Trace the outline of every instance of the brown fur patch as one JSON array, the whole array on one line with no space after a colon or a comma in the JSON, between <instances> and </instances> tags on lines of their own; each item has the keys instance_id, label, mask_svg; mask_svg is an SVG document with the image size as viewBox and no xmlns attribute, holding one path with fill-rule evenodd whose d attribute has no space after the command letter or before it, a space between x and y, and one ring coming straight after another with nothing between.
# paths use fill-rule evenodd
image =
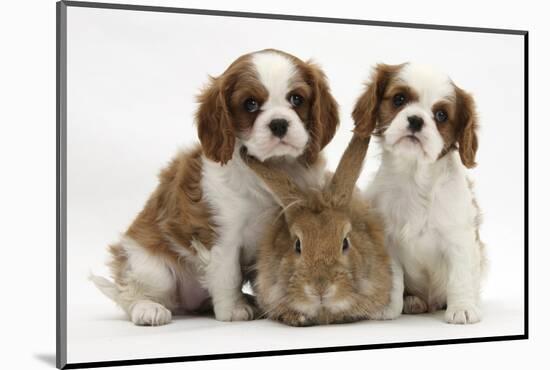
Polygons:
<instances>
[{"instance_id":1,"label":"brown fur patch","mask_svg":"<svg viewBox=\"0 0 550 370\"><path fill-rule=\"evenodd\" d=\"M354 132L358 135L363 138L369 137L375 129L380 118L380 113L381 103L384 99L384 95L389 82L395 77L403 65L396 65L378 64L373 71L371 77L371 81L367 84L364 92L358 99L353 111L352 116L354 120L355 126ZM385 115L382 122L388 122L388 112L381 112ZM378 127L378 131L383 127Z\"/></svg>"},{"instance_id":2,"label":"brown fur patch","mask_svg":"<svg viewBox=\"0 0 550 370\"><path fill-rule=\"evenodd\" d=\"M456 86L455 85L456 101L456 119L458 123L457 132L457 138L459 154L464 165L468 168L472 168L476 166L475 158L478 147L477 131L478 129L477 114L474 100L471 94L468 93Z\"/></svg>"},{"instance_id":3,"label":"brown fur patch","mask_svg":"<svg viewBox=\"0 0 550 370\"><path fill-rule=\"evenodd\" d=\"M179 153L172 161L160 174L158 187L151 196L142 210L127 231L126 234L146 249L153 254L160 254L172 260L178 260L177 248L185 248L192 254L197 252L190 247L192 239L199 241L207 248L211 247L215 236L211 219L211 210L202 197L202 190L200 185L202 165L200 148L196 148L191 151Z\"/></svg>"},{"instance_id":4,"label":"brown fur patch","mask_svg":"<svg viewBox=\"0 0 550 370\"><path fill-rule=\"evenodd\" d=\"M205 156L212 160L224 164L230 160L233 154L235 141L236 130L249 128L250 121L240 116L238 121L231 111L231 103L236 104L232 97L236 82L241 81L251 94L263 89L254 72L251 62L251 55L247 54L240 57L231 64L222 75L216 78L211 77L209 84L198 97L199 108L196 114L196 120L198 128L198 134Z\"/></svg>"}]
</instances>

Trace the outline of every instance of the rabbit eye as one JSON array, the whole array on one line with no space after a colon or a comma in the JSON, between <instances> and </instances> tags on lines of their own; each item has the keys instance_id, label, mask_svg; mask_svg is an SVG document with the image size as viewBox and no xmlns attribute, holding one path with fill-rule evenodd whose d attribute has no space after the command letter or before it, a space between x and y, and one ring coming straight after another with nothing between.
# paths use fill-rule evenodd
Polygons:
<instances>
[{"instance_id":1,"label":"rabbit eye","mask_svg":"<svg viewBox=\"0 0 550 370\"><path fill-rule=\"evenodd\" d=\"M295 249L296 253L301 254L301 243L300 239L296 239L295 244Z\"/></svg>"},{"instance_id":2,"label":"rabbit eye","mask_svg":"<svg viewBox=\"0 0 550 370\"><path fill-rule=\"evenodd\" d=\"M342 245L342 251L345 252L349 249L350 245L350 243L348 237L347 237L345 238L344 239Z\"/></svg>"}]
</instances>

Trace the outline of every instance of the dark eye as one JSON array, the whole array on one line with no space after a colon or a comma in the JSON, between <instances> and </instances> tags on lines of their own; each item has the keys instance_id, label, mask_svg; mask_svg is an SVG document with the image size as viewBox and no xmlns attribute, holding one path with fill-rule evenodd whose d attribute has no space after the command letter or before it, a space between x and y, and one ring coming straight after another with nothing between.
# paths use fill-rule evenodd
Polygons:
<instances>
[{"instance_id":1,"label":"dark eye","mask_svg":"<svg viewBox=\"0 0 550 370\"><path fill-rule=\"evenodd\" d=\"M289 101L293 107L298 107L303 104L304 100L304 98L303 97L299 95L294 94L289 96Z\"/></svg>"},{"instance_id":2,"label":"dark eye","mask_svg":"<svg viewBox=\"0 0 550 370\"><path fill-rule=\"evenodd\" d=\"M436 121L439 123L441 123L447 121L448 117L446 113L447 112L441 111L443 110L440 110L436 111L434 116Z\"/></svg>"},{"instance_id":3,"label":"dark eye","mask_svg":"<svg viewBox=\"0 0 550 370\"><path fill-rule=\"evenodd\" d=\"M393 104L395 107L399 107L403 105L406 101L406 98L404 94L395 94L393 98Z\"/></svg>"},{"instance_id":4,"label":"dark eye","mask_svg":"<svg viewBox=\"0 0 550 370\"><path fill-rule=\"evenodd\" d=\"M301 243L300 239L296 239L295 244L295 249L296 253L301 254Z\"/></svg>"},{"instance_id":5,"label":"dark eye","mask_svg":"<svg viewBox=\"0 0 550 370\"><path fill-rule=\"evenodd\" d=\"M345 252L349 249L350 245L348 237L344 238L342 245L342 251Z\"/></svg>"},{"instance_id":6,"label":"dark eye","mask_svg":"<svg viewBox=\"0 0 550 370\"><path fill-rule=\"evenodd\" d=\"M259 105L257 101L251 97L244 102L244 106L245 110L251 113L255 112L259 109Z\"/></svg>"}]
</instances>

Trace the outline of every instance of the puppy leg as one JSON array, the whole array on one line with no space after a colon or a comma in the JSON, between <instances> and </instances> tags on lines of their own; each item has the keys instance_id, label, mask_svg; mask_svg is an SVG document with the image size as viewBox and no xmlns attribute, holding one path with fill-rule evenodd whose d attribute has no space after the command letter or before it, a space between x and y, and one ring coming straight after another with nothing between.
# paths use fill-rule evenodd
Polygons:
<instances>
[{"instance_id":1,"label":"puppy leg","mask_svg":"<svg viewBox=\"0 0 550 370\"><path fill-rule=\"evenodd\" d=\"M467 324L479 322L481 318L481 312L478 305L480 286L480 252L473 238L464 238L465 242L450 249L447 255L447 261L449 272L447 287L447 309L445 315L445 319L448 323L459 324Z\"/></svg>"},{"instance_id":2,"label":"puppy leg","mask_svg":"<svg viewBox=\"0 0 550 370\"><path fill-rule=\"evenodd\" d=\"M403 303L404 283L403 270L399 262L398 263L393 257L391 266L392 270L392 287L390 299L390 303L380 312L371 316L370 319L381 320L389 320L394 319L400 316L402 312L404 301Z\"/></svg>"},{"instance_id":3,"label":"puppy leg","mask_svg":"<svg viewBox=\"0 0 550 370\"><path fill-rule=\"evenodd\" d=\"M171 270L162 257L153 255L134 240L128 237L123 237L120 243L112 248L113 255L119 256L111 265L113 275L117 277L116 285L105 279L94 277L92 279L98 288L117 303L127 314L133 323L137 325L148 325L155 326L170 323L172 315L170 309L175 307L174 296L175 298L176 281Z\"/></svg>"},{"instance_id":4,"label":"puppy leg","mask_svg":"<svg viewBox=\"0 0 550 370\"><path fill-rule=\"evenodd\" d=\"M232 240L225 239L221 241L211 249L210 254L209 262L205 269L205 283L211 295L215 316L217 320L224 321L239 321L250 320L254 319L255 309L247 300L242 293L242 287L243 279L239 260L240 254L240 243L236 243Z\"/></svg>"}]
</instances>

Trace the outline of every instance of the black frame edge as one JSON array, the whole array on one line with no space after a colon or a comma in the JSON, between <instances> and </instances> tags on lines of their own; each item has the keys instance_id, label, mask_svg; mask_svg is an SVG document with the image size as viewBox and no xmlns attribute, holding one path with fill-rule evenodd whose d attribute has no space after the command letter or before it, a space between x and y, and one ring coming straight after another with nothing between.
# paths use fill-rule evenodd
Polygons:
<instances>
[{"instance_id":1,"label":"black frame edge","mask_svg":"<svg viewBox=\"0 0 550 370\"><path fill-rule=\"evenodd\" d=\"M528 147L529 139L529 34L527 31L524 35L524 125L525 129L524 138L524 154L525 152L524 163L525 168L524 203L525 211L524 218L524 262L524 332L527 339L529 336L529 253L529 175L529 145Z\"/></svg>"},{"instance_id":2,"label":"black frame edge","mask_svg":"<svg viewBox=\"0 0 550 370\"><path fill-rule=\"evenodd\" d=\"M67 6L105 9L143 11L170 13L176 13L230 17L250 18L297 21L325 23L339 23L357 25L364 25L403 28L409 28L439 30L485 33L490 33L516 35L523 35L528 32L525 30L505 29L474 27L469 27L446 25L437 25L417 23L394 22L370 20L310 16L248 12L219 10L201 9L184 8L160 6L153 6L126 4L62 0Z\"/></svg>"},{"instance_id":3,"label":"black frame edge","mask_svg":"<svg viewBox=\"0 0 550 370\"><path fill-rule=\"evenodd\" d=\"M508 336L503 336L439 340L408 342L386 343L352 346L330 347L287 350L264 351L207 355L187 356L181 356L161 358L122 360L77 363L67 364L64 369L94 368L99 367L124 366L154 364L164 363L187 362L210 360L232 359L258 357L284 356L293 355L355 351L366 350L400 348L441 345L459 344L482 343L515 340L524 340L528 338L524 335L512 335Z\"/></svg>"},{"instance_id":4,"label":"black frame edge","mask_svg":"<svg viewBox=\"0 0 550 370\"><path fill-rule=\"evenodd\" d=\"M66 227L66 140L67 64L67 5L61 1L56 3L56 367L60 369L67 365L67 293Z\"/></svg>"}]
</instances>

